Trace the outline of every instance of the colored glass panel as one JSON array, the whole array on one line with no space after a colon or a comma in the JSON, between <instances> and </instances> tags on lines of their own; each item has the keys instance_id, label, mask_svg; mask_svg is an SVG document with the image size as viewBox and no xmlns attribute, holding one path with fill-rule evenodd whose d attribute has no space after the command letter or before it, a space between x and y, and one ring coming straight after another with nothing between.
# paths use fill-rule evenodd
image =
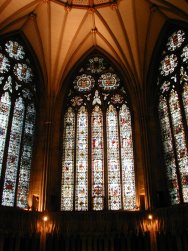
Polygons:
<instances>
[{"instance_id":1,"label":"colored glass panel","mask_svg":"<svg viewBox=\"0 0 188 251\"><path fill-rule=\"evenodd\" d=\"M76 153L76 180L75 209L79 211L86 210L88 210L88 113L85 107L83 105L79 110L77 116L77 132Z\"/></svg>"},{"instance_id":2,"label":"colored glass panel","mask_svg":"<svg viewBox=\"0 0 188 251\"><path fill-rule=\"evenodd\" d=\"M29 190L30 173L31 169L32 152L33 142L34 129L35 119L36 114L35 113L35 108L33 104L32 104L27 107L26 114L24 130L23 141L22 156L21 154L20 166L18 183L17 198L17 206L20 208L27 208L28 206L28 202L27 202Z\"/></svg>"},{"instance_id":3,"label":"colored glass panel","mask_svg":"<svg viewBox=\"0 0 188 251\"><path fill-rule=\"evenodd\" d=\"M5 73L9 71L10 65L9 61L7 57L1 53L0 54L0 72L1 74Z\"/></svg>"},{"instance_id":4,"label":"colored glass panel","mask_svg":"<svg viewBox=\"0 0 188 251\"><path fill-rule=\"evenodd\" d=\"M181 47L181 46L185 39L185 33L181 30L179 30L175 32L169 37L167 45L167 49L171 51L175 51L177 48Z\"/></svg>"},{"instance_id":5,"label":"colored glass panel","mask_svg":"<svg viewBox=\"0 0 188 251\"><path fill-rule=\"evenodd\" d=\"M178 64L177 56L174 54L169 55L165 56L165 57L161 62L161 68L160 66L161 73L160 71L161 75L166 76L173 72L174 72L174 71Z\"/></svg>"},{"instance_id":6,"label":"colored glass panel","mask_svg":"<svg viewBox=\"0 0 188 251\"><path fill-rule=\"evenodd\" d=\"M183 63L184 62L188 62L188 45L187 45L183 48L181 56L182 58Z\"/></svg>"},{"instance_id":7,"label":"colored glass panel","mask_svg":"<svg viewBox=\"0 0 188 251\"><path fill-rule=\"evenodd\" d=\"M165 163L168 182L168 186L171 203L172 204L178 204L180 201L179 192L179 188L176 170L175 155L172 140L172 135L171 131L169 115L167 102L165 98L161 96L159 100L159 106L158 106L160 122L163 146L164 158Z\"/></svg>"},{"instance_id":8,"label":"colored glass panel","mask_svg":"<svg viewBox=\"0 0 188 251\"><path fill-rule=\"evenodd\" d=\"M136 208L136 198L135 179L134 164L133 147L132 134L131 115L129 110L127 106L126 105L122 105L119 114L120 135L121 149L121 154L122 176L122 182L123 204L123 208L126 210L132 210Z\"/></svg>"},{"instance_id":9,"label":"colored glass panel","mask_svg":"<svg viewBox=\"0 0 188 251\"><path fill-rule=\"evenodd\" d=\"M2 205L9 206L14 206L15 195L17 176L19 162L20 150L22 132L24 113L24 106L22 98L20 97L21 98L17 99L15 104L13 116L12 126L11 130L10 137L8 152L6 168L5 176L5 180L3 190L2 201Z\"/></svg>"},{"instance_id":10,"label":"colored glass panel","mask_svg":"<svg viewBox=\"0 0 188 251\"><path fill-rule=\"evenodd\" d=\"M11 104L11 101L8 92L6 92L6 93L2 95L0 103L0 177L1 175L2 166L4 151L5 143L7 131L9 116Z\"/></svg>"},{"instance_id":11,"label":"colored glass panel","mask_svg":"<svg viewBox=\"0 0 188 251\"><path fill-rule=\"evenodd\" d=\"M17 60L23 59L25 56L25 52L23 46L21 46L18 42L14 41L8 41L5 45L5 49L9 56L9 57L13 58Z\"/></svg>"},{"instance_id":12,"label":"colored glass panel","mask_svg":"<svg viewBox=\"0 0 188 251\"><path fill-rule=\"evenodd\" d=\"M181 113L180 106L178 98L178 93L173 90L172 89L170 96L169 101L171 117L172 118L173 132L175 141L177 158L180 171L182 189L183 197L184 202L188 202L188 154L186 144L185 135L183 126Z\"/></svg>"},{"instance_id":13,"label":"colored glass panel","mask_svg":"<svg viewBox=\"0 0 188 251\"><path fill-rule=\"evenodd\" d=\"M122 208L121 197L121 184L120 171L119 150L119 146L118 125L118 121L117 112L114 106L110 105L107 111L106 118L107 139L107 152L108 172L108 208L111 210L118 210Z\"/></svg>"},{"instance_id":14,"label":"colored glass panel","mask_svg":"<svg viewBox=\"0 0 188 251\"><path fill-rule=\"evenodd\" d=\"M99 106L95 106L92 113L91 118L91 130L92 130L91 134L92 154L92 199L93 209L96 210L103 210L104 208L104 162L103 141L103 114Z\"/></svg>"},{"instance_id":15,"label":"colored glass panel","mask_svg":"<svg viewBox=\"0 0 188 251\"><path fill-rule=\"evenodd\" d=\"M29 67L25 64L24 64L19 63L15 65L14 68L14 72L15 76L19 79L17 80L24 81L26 83L31 82L32 80L32 71L30 67Z\"/></svg>"},{"instance_id":16,"label":"colored glass panel","mask_svg":"<svg viewBox=\"0 0 188 251\"><path fill-rule=\"evenodd\" d=\"M94 73L99 73L103 71L106 68L103 63L104 59L100 57L93 57L89 59L89 66L87 67L87 71L91 71L89 72L96 74Z\"/></svg>"},{"instance_id":17,"label":"colored glass panel","mask_svg":"<svg viewBox=\"0 0 188 251\"><path fill-rule=\"evenodd\" d=\"M102 74L99 79L98 82L99 86L105 90L108 90L106 91L117 89L117 88L120 84L120 80L119 78L116 74L108 73L104 73L106 74Z\"/></svg>"},{"instance_id":18,"label":"colored glass panel","mask_svg":"<svg viewBox=\"0 0 188 251\"><path fill-rule=\"evenodd\" d=\"M64 133L63 142L64 142L63 146L63 150L62 171L62 182L61 191L62 189L61 196L61 210L67 211L71 211L73 210L73 206L74 186L74 158L75 138L75 114L71 107L70 107L65 115L64 122Z\"/></svg>"},{"instance_id":19,"label":"colored glass panel","mask_svg":"<svg viewBox=\"0 0 188 251\"><path fill-rule=\"evenodd\" d=\"M183 101L184 108L186 117L187 125L188 127L188 83L185 83L183 89L182 97Z\"/></svg>"},{"instance_id":20,"label":"colored glass panel","mask_svg":"<svg viewBox=\"0 0 188 251\"><path fill-rule=\"evenodd\" d=\"M122 104L124 102L124 98L119 94L116 94L112 96L111 99L112 103L115 104Z\"/></svg>"},{"instance_id":21,"label":"colored glass panel","mask_svg":"<svg viewBox=\"0 0 188 251\"><path fill-rule=\"evenodd\" d=\"M171 86L171 83L168 81L163 81L165 82L161 85L160 89L162 93L164 93L168 92Z\"/></svg>"},{"instance_id":22,"label":"colored glass panel","mask_svg":"<svg viewBox=\"0 0 188 251\"><path fill-rule=\"evenodd\" d=\"M82 74L81 76L77 76L75 80L74 81L74 85L75 89L76 89L81 92L90 91L94 86L95 81L93 77L90 75Z\"/></svg>"}]
</instances>

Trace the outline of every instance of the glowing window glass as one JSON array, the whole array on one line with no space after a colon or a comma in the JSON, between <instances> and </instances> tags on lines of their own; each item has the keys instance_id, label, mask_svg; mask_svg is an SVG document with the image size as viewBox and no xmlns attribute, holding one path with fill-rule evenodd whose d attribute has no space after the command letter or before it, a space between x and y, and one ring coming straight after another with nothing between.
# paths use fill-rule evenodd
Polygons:
<instances>
[{"instance_id":1,"label":"glowing window glass","mask_svg":"<svg viewBox=\"0 0 188 251\"><path fill-rule=\"evenodd\" d=\"M104 208L104 163L103 142L103 114L99 106L95 106L92 112L91 119L91 123L92 131L91 135L92 153L92 197L93 209L96 210L103 210Z\"/></svg>"},{"instance_id":2,"label":"glowing window glass","mask_svg":"<svg viewBox=\"0 0 188 251\"><path fill-rule=\"evenodd\" d=\"M164 57L159 68L158 90L160 95L158 107L161 130L161 136L163 148L164 159L168 183L168 187L171 204L175 204L188 202L188 161L187 138L186 132L188 123L188 90L187 86L188 76L187 68L188 58L188 47L183 44L188 42L188 36L186 31L180 30L179 29L170 35L163 51Z\"/></svg>"},{"instance_id":3,"label":"glowing window glass","mask_svg":"<svg viewBox=\"0 0 188 251\"><path fill-rule=\"evenodd\" d=\"M116 74L108 73L104 73L106 74L102 74L98 81L100 87L104 89L105 90L112 90L117 89L118 85L119 87L120 81L120 80Z\"/></svg>"},{"instance_id":4,"label":"glowing window glass","mask_svg":"<svg viewBox=\"0 0 188 251\"><path fill-rule=\"evenodd\" d=\"M15 65L14 68L14 73L18 79L18 80L23 81L27 83L32 81L32 73L31 68L30 68L25 64L24 64L19 63Z\"/></svg>"},{"instance_id":5,"label":"glowing window glass","mask_svg":"<svg viewBox=\"0 0 188 251\"><path fill-rule=\"evenodd\" d=\"M35 83L33 83L34 69L29 59L30 57L24 45L20 42L13 40L6 40L2 37L0 47L0 98L0 170L1 180L3 188L1 192L2 201L0 205L13 207L14 206L25 209L28 208L28 198L30 177L32 154L34 130L36 112L35 108L34 99L36 88ZM25 84L25 83L27 83L27 88Z\"/></svg>"},{"instance_id":6,"label":"glowing window glass","mask_svg":"<svg viewBox=\"0 0 188 251\"><path fill-rule=\"evenodd\" d=\"M93 88L95 81L92 76L83 74L83 75L76 77L75 81L74 79L75 89L76 89L81 92L89 91Z\"/></svg>"},{"instance_id":7,"label":"glowing window glass","mask_svg":"<svg viewBox=\"0 0 188 251\"><path fill-rule=\"evenodd\" d=\"M19 60L24 58L25 54L23 46L21 46L18 42L14 41L8 41L5 45L5 49L8 54L10 58L15 58L13 59Z\"/></svg>"},{"instance_id":8,"label":"glowing window glass","mask_svg":"<svg viewBox=\"0 0 188 251\"><path fill-rule=\"evenodd\" d=\"M74 158L75 138L75 115L72 109L70 107L65 115L64 122L64 138L63 136L64 144L63 154L62 167L62 188L61 205L61 209L65 211L72 211L73 209L73 202L74 182Z\"/></svg>"},{"instance_id":9,"label":"glowing window glass","mask_svg":"<svg viewBox=\"0 0 188 251\"><path fill-rule=\"evenodd\" d=\"M178 64L177 57L175 54L170 54L172 55L167 55L161 62L161 75L167 76L168 75L173 72L174 72L174 71Z\"/></svg>"},{"instance_id":10,"label":"glowing window glass","mask_svg":"<svg viewBox=\"0 0 188 251\"><path fill-rule=\"evenodd\" d=\"M93 210L97 211L106 210L133 210L137 209L136 202L135 171L134 162L132 132L131 113L128 106L127 95L118 75L111 64L101 56L94 55L85 62L78 71L65 99L65 109L63 130L62 155L61 211L84 211Z\"/></svg>"},{"instance_id":11,"label":"glowing window glass","mask_svg":"<svg viewBox=\"0 0 188 251\"><path fill-rule=\"evenodd\" d=\"M4 73L9 71L10 65L9 61L7 57L1 53L0 54L0 73Z\"/></svg>"},{"instance_id":12,"label":"glowing window glass","mask_svg":"<svg viewBox=\"0 0 188 251\"><path fill-rule=\"evenodd\" d=\"M76 155L76 192L75 205L75 209L79 211L86 210L88 210L88 114L86 109L83 105L79 110L77 117L77 134Z\"/></svg>"},{"instance_id":13,"label":"glowing window glass","mask_svg":"<svg viewBox=\"0 0 188 251\"><path fill-rule=\"evenodd\" d=\"M185 39L185 34L182 30L178 30L180 31L175 32L169 37L167 45L168 50L173 51L174 51L181 46Z\"/></svg>"},{"instance_id":14,"label":"glowing window glass","mask_svg":"<svg viewBox=\"0 0 188 251\"><path fill-rule=\"evenodd\" d=\"M183 48L181 56L183 61L184 62L188 62L188 45L187 45Z\"/></svg>"}]
</instances>

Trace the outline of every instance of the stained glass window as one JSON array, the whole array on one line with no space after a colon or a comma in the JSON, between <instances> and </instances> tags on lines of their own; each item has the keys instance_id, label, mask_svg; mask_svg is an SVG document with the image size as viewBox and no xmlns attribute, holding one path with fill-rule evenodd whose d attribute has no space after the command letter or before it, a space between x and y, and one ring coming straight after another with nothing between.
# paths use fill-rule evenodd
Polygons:
<instances>
[{"instance_id":1,"label":"stained glass window","mask_svg":"<svg viewBox=\"0 0 188 251\"><path fill-rule=\"evenodd\" d=\"M77 76L73 78L65 103L65 107L62 146L63 150L62 161L61 205L61 210L66 211L80 211L93 210L98 211L107 209L110 210L136 210L136 198L135 173L133 147L131 114L128 102L128 97L123 85L123 82L111 64L99 54L90 56L77 72Z\"/></svg>"},{"instance_id":2,"label":"stained glass window","mask_svg":"<svg viewBox=\"0 0 188 251\"><path fill-rule=\"evenodd\" d=\"M188 202L188 162L187 137L188 103L188 87L187 83L188 77L187 69L188 64L187 57L187 48L188 34L185 30L179 29L168 36L167 41L161 57L161 61L159 69L159 78L158 82L159 98L158 108L161 131L161 137L163 146L164 160L166 170L168 187L171 204L176 204L186 202Z\"/></svg>"},{"instance_id":3,"label":"stained glass window","mask_svg":"<svg viewBox=\"0 0 188 251\"><path fill-rule=\"evenodd\" d=\"M122 187L123 201L123 205L124 209L129 209L133 208L136 202L136 195L135 182L134 161L133 148L132 131L131 114L129 109L124 103L121 107L119 114L120 135L121 141L120 140L121 147L121 151L122 173Z\"/></svg>"},{"instance_id":4,"label":"stained glass window","mask_svg":"<svg viewBox=\"0 0 188 251\"><path fill-rule=\"evenodd\" d=\"M16 206L23 209L28 207L28 199L30 175L31 167L33 138L36 113L34 101L34 97L36 90L34 79L34 71L29 59L28 58L29 55L21 41L13 40L6 40L2 39L0 50L0 172L2 183L2 187L0 190L1 205L13 207Z\"/></svg>"},{"instance_id":5,"label":"stained glass window","mask_svg":"<svg viewBox=\"0 0 188 251\"><path fill-rule=\"evenodd\" d=\"M63 193L61 205L61 209L64 210L73 210L73 201L74 181L74 158L75 138L75 114L72 109L71 107L70 107L65 115L64 126L64 147L63 151L62 170L62 189Z\"/></svg>"},{"instance_id":6,"label":"stained glass window","mask_svg":"<svg viewBox=\"0 0 188 251\"><path fill-rule=\"evenodd\" d=\"M121 202L122 204L121 197L121 183L120 176L121 178L120 171L119 148L119 141L118 120L118 115L116 109L111 105L110 105L107 111L107 152L108 172L108 203L109 209L113 210L117 210L121 209Z\"/></svg>"},{"instance_id":7,"label":"stained glass window","mask_svg":"<svg viewBox=\"0 0 188 251\"><path fill-rule=\"evenodd\" d=\"M92 112L91 119L91 130L92 130L91 134L92 154L92 199L93 209L96 210L100 210L104 209L104 159L103 138L103 115L102 111L98 105L96 105L93 110Z\"/></svg>"},{"instance_id":8,"label":"stained glass window","mask_svg":"<svg viewBox=\"0 0 188 251\"><path fill-rule=\"evenodd\" d=\"M84 209L84 211L88 209L88 114L86 109L84 105L79 109L77 117L77 129L76 150L76 190L75 195L76 193L75 200L75 209L79 211Z\"/></svg>"}]
</instances>

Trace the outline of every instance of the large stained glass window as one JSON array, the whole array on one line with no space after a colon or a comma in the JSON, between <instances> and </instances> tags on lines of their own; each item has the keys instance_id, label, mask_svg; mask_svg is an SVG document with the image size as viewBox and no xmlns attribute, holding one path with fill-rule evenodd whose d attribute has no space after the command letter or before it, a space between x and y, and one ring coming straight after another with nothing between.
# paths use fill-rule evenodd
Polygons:
<instances>
[{"instance_id":1,"label":"large stained glass window","mask_svg":"<svg viewBox=\"0 0 188 251\"><path fill-rule=\"evenodd\" d=\"M0 46L0 174L1 178L0 195L1 205L6 206L24 208L28 208L28 203L27 201L29 189L32 154L32 149L36 112L34 98L36 93L34 70L30 61L29 56L22 42L15 39L2 39Z\"/></svg>"},{"instance_id":2,"label":"large stained glass window","mask_svg":"<svg viewBox=\"0 0 188 251\"><path fill-rule=\"evenodd\" d=\"M103 56L96 54L90 56L74 76L65 102L62 145L63 149L62 160L61 210L66 211L82 211L93 210L97 211L104 210L136 210L136 204L135 173L133 148L132 125L132 118L127 95L121 80L114 68Z\"/></svg>"},{"instance_id":3,"label":"large stained glass window","mask_svg":"<svg viewBox=\"0 0 188 251\"><path fill-rule=\"evenodd\" d=\"M170 33L168 38L167 38L164 50L162 54L159 68L158 89L159 97L158 108L161 131L161 137L163 146L164 160L166 168L167 181L170 200L172 205L181 203L188 202L188 137L187 133L188 109L188 32L180 28Z\"/></svg>"}]
</instances>

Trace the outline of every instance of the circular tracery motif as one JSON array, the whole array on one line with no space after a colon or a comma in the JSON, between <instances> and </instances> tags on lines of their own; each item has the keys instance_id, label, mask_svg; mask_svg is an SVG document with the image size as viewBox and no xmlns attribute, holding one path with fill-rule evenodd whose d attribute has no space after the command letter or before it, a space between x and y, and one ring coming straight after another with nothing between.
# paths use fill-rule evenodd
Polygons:
<instances>
[{"instance_id":1,"label":"circular tracery motif","mask_svg":"<svg viewBox=\"0 0 188 251\"><path fill-rule=\"evenodd\" d=\"M178 30L180 31L175 32L169 37L167 45L167 49L171 51L174 51L181 46L185 39L185 34L182 30Z\"/></svg>"},{"instance_id":2,"label":"circular tracery motif","mask_svg":"<svg viewBox=\"0 0 188 251\"><path fill-rule=\"evenodd\" d=\"M30 67L29 67L25 64L23 64L19 63L15 65L14 68L14 73L18 79L18 80L23 81L26 83L31 82L32 80L32 71Z\"/></svg>"},{"instance_id":3,"label":"circular tracery motif","mask_svg":"<svg viewBox=\"0 0 188 251\"><path fill-rule=\"evenodd\" d=\"M174 54L170 54L172 55L167 55L161 62L161 68L160 66L161 74L161 75L166 76L173 72L177 66L178 64L177 56Z\"/></svg>"},{"instance_id":4,"label":"circular tracery motif","mask_svg":"<svg viewBox=\"0 0 188 251\"><path fill-rule=\"evenodd\" d=\"M81 76L77 76L73 83L74 83L74 88L81 92L90 91L94 86L95 81L93 77L89 75L83 74Z\"/></svg>"},{"instance_id":5,"label":"circular tracery motif","mask_svg":"<svg viewBox=\"0 0 188 251\"><path fill-rule=\"evenodd\" d=\"M104 74L102 74L99 79L98 82L100 87L101 87L105 90L113 90L117 88L120 84L120 80L116 74L108 73Z\"/></svg>"},{"instance_id":6,"label":"circular tracery motif","mask_svg":"<svg viewBox=\"0 0 188 251\"><path fill-rule=\"evenodd\" d=\"M9 61L7 57L1 53L0 54L0 73L4 73L9 71L10 65Z\"/></svg>"},{"instance_id":7,"label":"circular tracery motif","mask_svg":"<svg viewBox=\"0 0 188 251\"><path fill-rule=\"evenodd\" d=\"M23 59L25 55L25 53L23 47L24 46L21 46L18 42L14 41L8 41L5 45L5 49L9 56L9 57L13 58L17 60Z\"/></svg>"}]
</instances>

